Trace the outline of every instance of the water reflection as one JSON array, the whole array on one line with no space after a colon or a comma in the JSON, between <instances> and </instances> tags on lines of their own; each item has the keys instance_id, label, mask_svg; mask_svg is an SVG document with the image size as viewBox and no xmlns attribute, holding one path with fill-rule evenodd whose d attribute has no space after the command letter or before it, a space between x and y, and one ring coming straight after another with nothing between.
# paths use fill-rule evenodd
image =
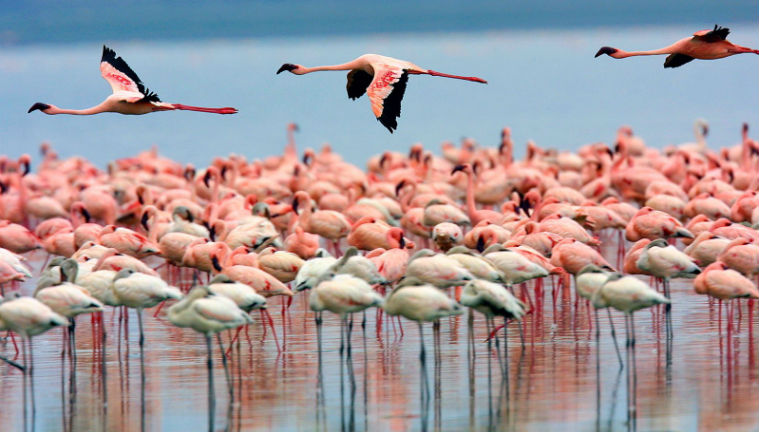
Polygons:
<instances>
[{"instance_id":1,"label":"water reflection","mask_svg":"<svg viewBox=\"0 0 759 432\"><path fill-rule=\"evenodd\" d=\"M1 363L0 420L3 430L244 430L538 430L568 428L579 430L715 429L727 424L739 430L755 430L759 422L755 399L759 376L757 361L757 303L734 302L732 315L691 292L691 285L677 281L671 285L673 338L667 338L665 310L636 313L634 353L629 349L630 383L621 377L629 368L620 369L607 317L593 318L593 310L569 300L557 289L556 316L550 298L529 287L535 309L522 323L526 345L524 351L514 322L487 343L489 332L482 316L474 315L441 320L438 334L426 327L427 361L420 363L421 336L411 323L383 318L372 312L343 325L344 349L340 357L340 319L326 314L318 326L304 296L297 296L287 313L287 348L279 354L271 331L258 320L230 346L231 336L225 333L213 342L212 369L209 377L206 342L194 332L171 327L163 318L146 313L143 321L146 341L142 354L135 346L139 338L133 315L107 311L103 317L103 334L91 331L89 320L80 320L75 330L77 343L71 357L65 354L58 330L35 338L33 359L28 344L20 343L17 359L10 341L0 346L0 354L20 366L35 363L28 376L12 365ZM210 379L216 384L215 409L208 410ZM612 311L611 322L619 329L625 317ZM32 403L30 378L34 378L36 400ZM281 325L281 312L271 312L277 326Z\"/></svg>"}]
</instances>

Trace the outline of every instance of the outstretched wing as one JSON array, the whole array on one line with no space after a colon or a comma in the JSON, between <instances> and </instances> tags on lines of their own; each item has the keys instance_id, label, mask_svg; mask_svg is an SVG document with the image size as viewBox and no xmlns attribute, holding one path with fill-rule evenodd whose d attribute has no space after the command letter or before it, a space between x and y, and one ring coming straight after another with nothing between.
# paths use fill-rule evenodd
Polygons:
<instances>
[{"instance_id":1,"label":"outstretched wing","mask_svg":"<svg viewBox=\"0 0 759 432\"><path fill-rule=\"evenodd\" d=\"M401 109L401 103L405 90L408 79L408 73L405 69L399 68L384 68L375 70L374 78L368 88L367 93L370 99L373 111L378 120L382 124L392 133L397 127L397 123L396 119L400 117Z\"/></svg>"},{"instance_id":2,"label":"outstretched wing","mask_svg":"<svg viewBox=\"0 0 759 432\"><path fill-rule=\"evenodd\" d=\"M697 32L692 36L696 39L706 42L717 42L726 39L730 31L728 28L720 27L716 24L713 30L702 30Z\"/></svg>"},{"instance_id":3,"label":"outstretched wing","mask_svg":"<svg viewBox=\"0 0 759 432\"><path fill-rule=\"evenodd\" d=\"M361 97L366 91L373 79L373 75L366 72L360 69L353 69L347 75L347 83L346 87L349 98L354 100Z\"/></svg>"},{"instance_id":4,"label":"outstretched wing","mask_svg":"<svg viewBox=\"0 0 759 432\"><path fill-rule=\"evenodd\" d=\"M671 54L665 59L664 68L673 68L681 66L695 59L694 58L683 54L675 53Z\"/></svg>"},{"instance_id":5,"label":"outstretched wing","mask_svg":"<svg viewBox=\"0 0 759 432\"><path fill-rule=\"evenodd\" d=\"M160 100L157 94L148 90L137 75L121 57L117 57L114 51L104 45L100 68L102 76L110 85L114 93L119 92L139 93L143 96L139 100L144 100L154 102L159 102ZM136 103L136 100L129 100Z\"/></svg>"}]
</instances>

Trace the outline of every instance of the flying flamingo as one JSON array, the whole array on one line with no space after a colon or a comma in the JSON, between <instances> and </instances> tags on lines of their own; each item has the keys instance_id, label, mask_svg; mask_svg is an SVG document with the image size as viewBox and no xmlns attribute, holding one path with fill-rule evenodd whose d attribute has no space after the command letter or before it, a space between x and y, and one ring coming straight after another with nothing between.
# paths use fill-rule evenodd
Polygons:
<instances>
[{"instance_id":1,"label":"flying flamingo","mask_svg":"<svg viewBox=\"0 0 759 432\"><path fill-rule=\"evenodd\" d=\"M86 109L63 109L53 105L37 102L29 108L28 112L39 110L48 115L62 114L83 115L91 115L106 112L113 112L130 115L140 115L158 111L179 110L186 110L222 114L232 114L237 113L237 109L229 107L219 108L208 108L162 102L157 94L148 90L137 75L121 57L117 57L113 50L104 46L100 66L101 74L111 87L114 93L109 96L100 104Z\"/></svg>"},{"instance_id":2,"label":"flying flamingo","mask_svg":"<svg viewBox=\"0 0 759 432\"><path fill-rule=\"evenodd\" d=\"M656 50L629 52L606 46L600 48L595 57L605 54L617 59L635 56L669 54L664 63L664 68L673 68L681 66L695 59L710 60L718 59L741 53L752 53L759 54L759 50L749 48L736 45L726 40L730 29L715 25L714 30L702 30L695 33L690 37L682 39L669 46Z\"/></svg>"},{"instance_id":3,"label":"flying flamingo","mask_svg":"<svg viewBox=\"0 0 759 432\"><path fill-rule=\"evenodd\" d=\"M450 75L422 68L410 62L374 54L365 54L352 61L343 64L328 66L307 67L296 64L285 63L278 69L277 74L287 71L297 75L302 75L318 71L343 70L349 70L347 77L347 89L348 97L354 100L367 93L377 120L392 133L397 127L397 118L400 117L401 103L405 90L409 75L424 74L484 83L488 82L480 78Z\"/></svg>"}]
</instances>

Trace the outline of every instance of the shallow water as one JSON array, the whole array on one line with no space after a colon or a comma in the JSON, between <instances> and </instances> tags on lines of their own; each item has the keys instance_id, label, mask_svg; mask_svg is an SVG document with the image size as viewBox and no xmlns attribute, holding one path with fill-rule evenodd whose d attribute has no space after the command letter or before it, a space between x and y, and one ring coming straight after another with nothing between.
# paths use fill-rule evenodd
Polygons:
<instances>
[{"instance_id":1,"label":"shallow water","mask_svg":"<svg viewBox=\"0 0 759 432\"><path fill-rule=\"evenodd\" d=\"M278 354L270 329L264 333L259 314L250 328L251 344L244 338L230 355L235 399L231 405L217 345L214 341L214 375L216 394L214 430L531 430L756 430L759 426L759 368L757 364L759 313L743 301L736 307L733 332L727 339L724 312L720 338L717 304L692 292L689 281L677 280L672 285L674 339L669 347L664 334L664 311L643 310L635 314L637 385L636 415L628 418L626 369L620 372L605 313L601 315L601 345L595 343L595 328L589 327L588 309L582 302L576 311L569 297L561 295L554 315L550 284L546 284L541 312L530 313L524 323L526 346L522 351L516 323L508 325L508 383L500 371L497 353L483 342L487 334L482 316L474 316L474 360L468 354L466 315L441 321L440 365L435 366L431 325L424 325L429 400L424 404L421 391L418 329L416 324L403 320L403 333L386 319L378 332L375 311L367 312L366 339L357 314L351 339L355 392L351 391L348 370L341 368L339 320L324 314L321 380L313 316L303 295L296 296L287 314L285 350ZM206 351L204 338L190 330L173 328L162 314L154 319L152 310L145 311L145 378L142 382L135 313L130 311L128 341L116 341L118 315L109 310L104 316L108 333L105 389L102 380L99 353L93 353L90 319L84 315L77 320L77 362L73 373L61 357L61 330L54 330L34 339L36 413L33 430L206 430L208 421ZM0 422L3 430L23 430L21 373L2 363ZM272 299L269 307L279 339L284 340L280 299ZM624 358L624 316L614 312L614 320ZM2 348L3 355L13 356L13 345L7 342ZM29 293L32 286L23 286L22 292Z\"/></svg>"}]
</instances>

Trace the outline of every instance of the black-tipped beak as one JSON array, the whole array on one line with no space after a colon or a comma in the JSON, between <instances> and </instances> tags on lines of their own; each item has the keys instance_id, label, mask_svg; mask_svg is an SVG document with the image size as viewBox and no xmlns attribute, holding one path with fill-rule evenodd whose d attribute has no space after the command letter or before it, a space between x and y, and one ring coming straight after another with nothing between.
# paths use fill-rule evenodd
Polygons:
<instances>
[{"instance_id":1,"label":"black-tipped beak","mask_svg":"<svg viewBox=\"0 0 759 432\"><path fill-rule=\"evenodd\" d=\"M34 104L29 108L28 113L30 113L35 110L38 110L43 111L50 108L50 105L38 102Z\"/></svg>"},{"instance_id":2,"label":"black-tipped beak","mask_svg":"<svg viewBox=\"0 0 759 432\"><path fill-rule=\"evenodd\" d=\"M91 216L87 209L83 207L81 209L81 213L86 223L90 223L91 219Z\"/></svg>"},{"instance_id":3,"label":"black-tipped beak","mask_svg":"<svg viewBox=\"0 0 759 432\"><path fill-rule=\"evenodd\" d=\"M285 63L277 70L276 74L279 74L284 71L292 71L295 69L297 69L297 66L293 64L288 63Z\"/></svg>"},{"instance_id":4,"label":"black-tipped beak","mask_svg":"<svg viewBox=\"0 0 759 432\"><path fill-rule=\"evenodd\" d=\"M465 165L456 165L451 172L451 175L459 171L463 171L465 169Z\"/></svg>"},{"instance_id":5,"label":"black-tipped beak","mask_svg":"<svg viewBox=\"0 0 759 432\"><path fill-rule=\"evenodd\" d=\"M479 252L481 253L484 251L485 247L485 242L482 236L480 236L477 241L476 247Z\"/></svg>"},{"instance_id":6,"label":"black-tipped beak","mask_svg":"<svg viewBox=\"0 0 759 432\"><path fill-rule=\"evenodd\" d=\"M141 220L141 224L147 232L148 231L149 231L148 225L147 224L149 216L148 217L148 212L144 212L142 215Z\"/></svg>"},{"instance_id":7,"label":"black-tipped beak","mask_svg":"<svg viewBox=\"0 0 759 432\"><path fill-rule=\"evenodd\" d=\"M396 196L398 196L400 191L403 187L405 185L405 181L402 181L398 183L395 188L395 192Z\"/></svg>"},{"instance_id":8,"label":"black-tipped beak","mask_svg":"<svg viewBox=\"0 0 759 432\"><path fill-rule=\"evenodd\" d=\"M22 177L27 175L30 171L30 163L28 162L23 162L23 166Z\"/></svg>"},{"instance_id":9,"label":"black-tipped beak","mask_svg":"<svg viewBox=\"0 0 759 432\"><path fill-rule=\"evenodd\" d=\"M214 255L211 259L213 267L217 272L221 272L222 271L222 267L220 265L218 258L215 256Z\"/></svg>"},{"instance_id":10,"label":"black-tipped beak","mask_svg":"<svg viewBox=\"0 0 759 432\"><path fill-rule=\"evenodd\" d=\"M616 53L618 50L615 48L604 46L605 47L601 47L594 57L598 57L603 54L610 55Z\"/></svg>"},{"instance_id":11,"label":"black-tipped beak","mask_svg":"<svg viewBox=\"0 0 759 432\"><path fill-rule=\"evenodd\" d=\"M203 178L203 182L207 188L208 186L209 188L210 173L209 171L206 171L204 176Z\"/></svg>"},{"instance_id":12,"label":"black-tipped beak","mask_svg":"<svg viewBox=\"0 0 759 432\"><path fill-rule=\"evenodd\" d=\"M297 216L297 211L299 203L297 198L295 198L292 203L291 206L293 210L293 211Z\"/></svg>"},{"instance_id":13,"label":"black-tipped beak","mask_svg":"<svg viewBox=\"0 0 759 432\"><path fill-rule=\"evenodd\" d=\"M404 249L406 245L405 239L402 235L399 242L399 244L401 249Z\"/></svg>"}]
</instances>

